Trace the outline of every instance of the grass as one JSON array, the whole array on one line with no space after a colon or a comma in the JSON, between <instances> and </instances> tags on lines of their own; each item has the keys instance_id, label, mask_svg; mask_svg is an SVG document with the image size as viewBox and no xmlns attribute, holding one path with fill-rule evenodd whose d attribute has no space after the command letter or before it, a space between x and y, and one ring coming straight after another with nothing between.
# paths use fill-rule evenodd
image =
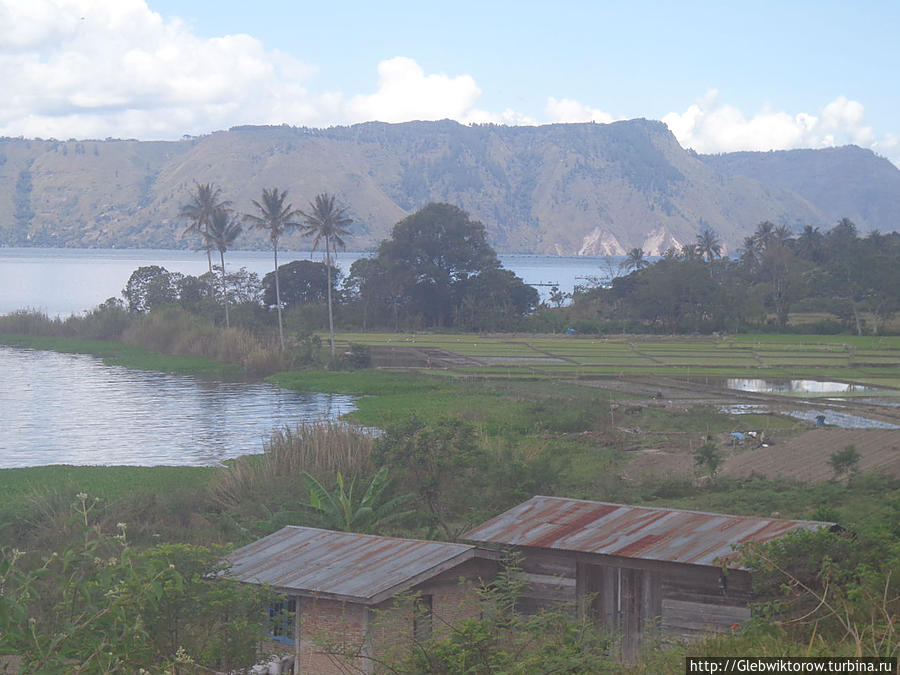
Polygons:
<instances>
[{"instance_id":1,"label":"grass","mask_svg":"<svg viewBox=\"0 0 900 675\"><path fill-rule=\"evenodd\" d=\"M75 496L82 492L98 500L104 506L127 503L133 504L157 499L168 502L181 501L185 496L199 493L215 473L214 467L188 467L160 466L154 467L57 465L42 467L14 468L0 470L0 541L14 543L31 534L21 528L39 528L56 519L65 519L76 500ZM137 514L131 513L137 518L150 518L149 513Z\"/></svg>"},{"instance_id":2,"label":"grass","mask_svg":"<svg viewBox=\"0 0 900 675\"><path fill-rule=\"evenodd\" d=\"M900 380L900 337L788 335L736 335L725 338L701 336L660 337L627 335L600 339L568 336L466 336L439 334L392 335L376 334L339 334L338 339L344 343L367 344L376 348L437 349L479 361L481 365L457 366L451 370L463 374L502 378L559 378L653 376L760 377L786 379L834 379L859 381L877 378L888 381ZM531 362L514 361L523 358L536 358Z\"/></svg>"}]
</instances>

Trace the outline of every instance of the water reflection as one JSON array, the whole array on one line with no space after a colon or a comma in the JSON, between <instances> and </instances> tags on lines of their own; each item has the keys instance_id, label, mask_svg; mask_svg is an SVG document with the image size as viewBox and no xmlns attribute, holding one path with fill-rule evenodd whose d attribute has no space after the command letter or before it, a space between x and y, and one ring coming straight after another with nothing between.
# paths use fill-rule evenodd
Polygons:
<instances>
[{"instance_id":1,"label":"water reflection","mask_svg":"<svg viewBox=\"0 0 900 675\"><path fill-rule=\"evenodd\" d=\"M808 380L801 379L777 381L761 379L729 378L726 382L726 387L730 389L758 393L811 393L816 394L843 393L870 391L870 387L839 382Z\"/></svg>"},{"instance_id":2,"label":"water reflection","mask_svg":"<svg viewBox=\"0 0 900 675\"><path fill-rule=\"evenodd\" d=\"M261 451L264 440L274 428L340 415L354 409L355 397L287 391L265 383L242 383L207 381L189 377L109 366L93 357L0 346L0 371L3 385L0 389L0 468L61 464L98 465L211 465L227 458Z\"/></svg>"},{"instance_id":3,"label":"water reflection","mask_svg":"<svg viewBox=\"0 0 900 675\"><path fill-rule=\"evenodd\" d=\"M737 415L746 414L771 414L775 412L780 412L796 419L812 422L816 422L818 417L824 417L825 424L847 429L900 429L898 425L878 420L838 411L831 409L811 410L775 411L768 406L755 404L736 404L720 407L719 410L727 414Z\"/></svg>"}]
</instances>

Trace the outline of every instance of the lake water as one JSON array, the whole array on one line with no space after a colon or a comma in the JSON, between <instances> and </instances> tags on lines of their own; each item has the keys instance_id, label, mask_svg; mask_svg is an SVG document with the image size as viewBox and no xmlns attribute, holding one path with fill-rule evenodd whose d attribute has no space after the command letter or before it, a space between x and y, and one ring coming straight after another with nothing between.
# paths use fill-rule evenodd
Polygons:
<instances>
[{"instance_id":1,"label":"lake water","mask_svg":"<svg viewBox=\"0 0 900 675\"><path fill-rule=\"evenodd\" d=\"M53 316L67 316L91 309L110 297L119 296L132 272L140 266L161 265L170 271L198 275L207 271L207 260L204 253L170 250L45 249L27 248L0 248L0 315L21 309L36 309ZM536 285L543 298L548 298L551 284L556 284L564 292L570 293L577 284L584 284L587 277L607 278L609 266L604 258L584 256L500 255L503 265L517 274L527 283ZM273 269L273 257L271 251L234 251L226 254L226 266L230 271L243 267L262 276ZM321 253L279 251L279 263L284 264L297 259L321 259ZM354 260L369 254L356 252L338 252L337 263L346 274ZM614 258L612 262L614 268L623 258Z\"/></svg>"},{"instance_id":2,"label":"lake water","mask_svg":"<svg viewBox=\"0 0 900 675\"><path fill-rule=\"evenodd\" d=\"M289 391L268 384L208 381L191 377L108 366L95 357L0 346L0 371L4 383L0 391L0 468L62 464L95 465L211 465L233 456L262 452L263 443L274 429L336 416L354 410L354 397Z\"/></svg>"},{"instance_id":3,"label":"lake water","mask_svg":"<svg viewBox=\"0 0 900 675\"><path fill-rule=\"evenodd\" d=\"M183 465L210 465L238 455L258 452L273 429L303 421L337 416L353 409L352 397L294 393L264 384L224 383L109 366L94 357L0 347L0 372L4 385L0 393L0 468L54 464ZM132 272L140 266L160 265L172 271L199 276L208 269L205 254L188 251L158 250L97 250L0 248L0 315L21 309L36 309L53 316L66 316L89 310L110 297L119 295ZM610 265L604 258L517 255L500 257L504 265L532 284L547 298L550 283L569 293L587 277L604 277ZM262 276L272 268L272 252L234 251L225 258L229 269L245 268ZM322 259L318 253L279 251L281 264L304 258ZM364 253L339 253L337 263L345 271Z\"/></svg>"}]
</instances>

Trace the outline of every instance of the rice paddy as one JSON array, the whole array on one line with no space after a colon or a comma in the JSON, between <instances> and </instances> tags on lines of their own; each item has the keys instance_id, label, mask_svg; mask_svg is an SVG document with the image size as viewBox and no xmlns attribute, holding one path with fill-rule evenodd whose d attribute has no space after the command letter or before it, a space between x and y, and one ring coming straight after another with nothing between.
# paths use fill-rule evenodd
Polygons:
<instances>
[{"instance_id":1,"label":"rice paddy","mask_svg":"<svg viewBox=\"0 0 900 675\"><path fill-rule=\"evenodd\" d=\"M390 354L389 365L398 367L398 353L410 356L408 368L442 371L449 375L530 379L562 378L566 379L647 377L702 378L752 377L770 379L792 379L836 380L890 388L900 388L900 337L787 335L683 336L676 337L623 335L610 337L502 335L493 336L429 333L400 335L396 334L355 333L338 335L341 344L364 344L372 347L375 364Z\"/></svg>"}]
</instances>

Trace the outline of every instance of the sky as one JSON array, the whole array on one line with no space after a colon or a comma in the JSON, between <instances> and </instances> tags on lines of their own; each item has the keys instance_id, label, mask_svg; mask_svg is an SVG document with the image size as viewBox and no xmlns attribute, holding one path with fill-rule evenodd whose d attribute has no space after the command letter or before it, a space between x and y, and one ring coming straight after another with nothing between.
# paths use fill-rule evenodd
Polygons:
<instances>
[{"instance_id":1,"label":"sky","mask_svg":"<svg viewBox=\"0 0 900 675\"><path fill-rule=\"evenodd\" d=\"M207 0L0 0L0 136L39 138L131 138L166 141L249 123L323 127L376 120L390 122L452 118L462 123L524 125L645 118L663 120L683 146L704 153L859 145L900 163L900 0L618 1L457 0L452 3L391 1Z\"/></svg>"}]
</instances>

